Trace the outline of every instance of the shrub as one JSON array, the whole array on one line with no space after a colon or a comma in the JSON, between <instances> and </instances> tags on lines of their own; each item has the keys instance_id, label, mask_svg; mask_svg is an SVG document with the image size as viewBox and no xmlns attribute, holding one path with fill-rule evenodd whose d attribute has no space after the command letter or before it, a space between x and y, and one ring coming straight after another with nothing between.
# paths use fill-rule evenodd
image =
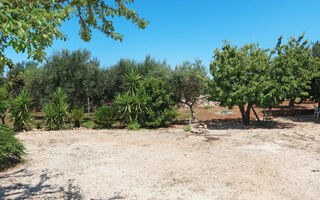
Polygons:
<instances>
[{"instance_id":1,"label":"shrub","mask_svg":"<svg viewBox=\"0 0 320 200\"><path fill-rule=\"evenodd\" d=\"M135 123L130 124L125 128L129 130L134 130L135 131L140 129L140 125L138 123L134 122Z\"/></svg>"},{"instance_id":2,"label":"shrub","mask_svg":"<svg viewBox=\"0 0 320 200\"><path fill-rule=\"evenodd\" d=\"M127 92L123 94L118 94L115 99L114 104L121 123L126 124L126 125L135 123L135 122L139 124L144 124L147 115L149 111L148 106L149 98L145 92L137 91L137 93L135 94L131 94Z\"/></svg>"},{"instance_id":3,"label":"shrub","mask_svg":"<svg viewBox=\"0 0 320 200\"><path fill-rule=\"evenodd\" d=\"M67 102L66 103L67 97L67 96L61 88L58 88L54 94L53 95L52 102L46 105L43 111L45 115L45 123L48 130L57 130L61 129L66 126L65 125L65 119L67 118L68 114L68 110L69 106Z\"/></svg>"},{"instance_id":4,"label":"shrub","mask_svg":"<svg viewBox=\"0 0 320 200\"><path fill-rule=\"evenodd\" d=\"M190 124L187 125L183 127L185 128L183 128L185 132L189 132L191 128Z\"/></svg>"},{"instance_id":5,"label":"shrub","mask_svg":"<svg viewBox=\"0 0 320 200\"><path fill-rule=\"evenodd\" d=\"M112 128L112 125L116 123L115 110L113 107L109 106L102 106L104 107L100 107L94 114L94 122L99 126L103 128Z\"/></svg>"},{"instance_id":6,"label":"shrub","mask_svg":"<svg viewBox=\"0 0 320 200\"><path fill-rule=\"evenodd\" d=\"M42 127L42 122L40 121L36 121L35 120L34 125L37 129L41 129Z\"/></svg>"},{"instance_id":7,"label":"shrub","mask_svg":"<svg viewBox=\"0 0 320 200\"><path fill-rule=\"evenodd\" d=\"M83 109L73 109L71 112L71 120L75 121L74 122L74 127L76 128L80 128L81 121L84 119L85 115Z\"/></svg>"},{"instance_id":8,"label":"shrub","mask_svg":"<svg viewBox=\"0 0 320 200\"><path fill-rule=\"evenodd\" d=\"M144 122L140 124L147 128L155 128L162 127L170 125L172 121L176 118L177 112L174 107L175 103L172 99L172 93L168 90L166 88L164 81L154 78L146 79L141 83L141 85L138 93L142 93L148 96L147 100L148 110L149 112L145 115Z\"/></svg>"},{"instance_id":9,"label":"shrub","mask_svg":"<svg viewBox=\"0 0 320 200\"><path fill-rule=\"evenodd\" d=\"M32 127L30 125L31 117L30 111L29 109L31 104L31 100L29 97L27 92L23 90L20 93L12 102L10 111L11 111L12 118L14 122L14 129L15 131L28 130Z\"/></svg>"},{"instance_id":10,"label":"shrub","mask_svg":"<svg viewBox=\"0 0 320 200\"><path fill-rule=\"evenodd\" d=\"M20 141L14 137L15 133L12 129L5 125L0 125L0 171L17 163L20 162L22 158L21 158L24 153L24 148Z\"/></svg>"}]
</instances>

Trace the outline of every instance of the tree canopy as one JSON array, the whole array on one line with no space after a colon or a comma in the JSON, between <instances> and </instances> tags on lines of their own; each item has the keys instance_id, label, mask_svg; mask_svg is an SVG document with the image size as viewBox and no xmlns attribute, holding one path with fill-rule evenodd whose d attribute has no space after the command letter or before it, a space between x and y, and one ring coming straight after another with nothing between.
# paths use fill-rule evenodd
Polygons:
<instances>
[{"instance_id":1,"label":"tree canopy","mask_svg":"<svg viewBox=\"0 0 320 200\"><path fill-rule=\"evenodd\" d=\"M106 36L116 40L122 40L124 36L116 32L113 22L114 17L123 17L127 20L131 20L132 23L143 29L147 26L148 22L144 18L140 18L136 11L127 7L135 0L112 0L107 3L103 0L14 0L2 0L0 3L0 73L2 73L5 65L12 67L14 62L4 55L5 48L12 47L18 53L27 51L28 57L41 62L46 57L45 48L51 46L55 39L59 39L66 40L67 37L60 29L62 23L75 17L79 20L80 28L79 34L82 40L87 41L91 39L93 29L98 30L105 34Z\"/></svg>"},{"instance_id":2,"label":"tree canopy","mask_svg":"<svg viewBox=\"0 0 320 200\"><path fill-rule=\"evenodd\" d=\"M272 82L268 75L268 67L270 66L271 58L270 51L259 48L258 44L245 45L239 49L237 46L232 46L229 42L225 42L221 50L217 48L214 52L214 59L210 65L210 71L214 79L210 83L210 91L212 96L215 100L219 101L221 105L231 108L234 106L238 106L242 115L243 123L248 125L250 121L250 110L255 105L261 105L267 107L271 105L273 100L270 100L275 91L272 88Z\"/></svg>"},{"instance_id":3,"label":"tree canopy","mask_svg":"<svg viewBox=\"0 0 320 200\"><path fill-rule=\"evenodd\" d=\"M318 60L312 56L312 50L308 41L304 39L304 35L302 35L297 38L293 37L293 36L289 38L287 44L282 44L282 37L280 37L276 49L277 55L274 57L273 62L272 78L277 85L276 87L278 90L279 97L279 101L285 99L290 99L290 105L293 106L294 100L298 97L306 97L309 95L307 91L311 89L310 85L313 78L318 76Z\"/></svg>"},{"instance_id":4,"label":"tree canopy","mask_svg":"<svg viewBox=\"0 0 320 200\"><path fill-rule=\"evenodd\" d=\"M201 60L197 60L193 63L189 62L185 62L180 66L176 66L175 70L171 74L169 84L170 89L173 93L174 98L177 103L181 103L188 106L190 109L193 121L196 118L194 110L194 106L198 97L203 94L206 86L206 80L208 79L206 69L202 64Z\"/></svg>"}]
</instances>

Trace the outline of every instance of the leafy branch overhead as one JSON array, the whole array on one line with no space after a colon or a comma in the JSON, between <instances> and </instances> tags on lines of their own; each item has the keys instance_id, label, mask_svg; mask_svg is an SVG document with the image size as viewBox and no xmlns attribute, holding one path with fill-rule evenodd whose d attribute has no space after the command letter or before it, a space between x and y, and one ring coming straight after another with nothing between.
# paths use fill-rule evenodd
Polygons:
<instances>
[{"instance_id":1,"label":"leafy branch overhead","mask_svg":"<svg viewBox=\"0 0 320 200\"><path fill-rule=\"evenodd\" d=\"M60 28L62 23L76 17L79 21L80 27L79 35L83 41L90 41L92 37L92 31L97 30L101 31L108 37L113 39L122 41L123 35L116 32L113 22L114 17L123 17L127 20L131 20L132 23L143 29L148 25L148 21L141 17L133 10L127 6L135 1L133 0L114 0L107 4L105 0L14 0L1 0L0 5L0 71L5 65L12 66L12 61L4 55L5 48L12 47L18 53L27 52L29 57L38 61L42 61L46 55L45 48L51 46L54 39L66 40L67 36L61 32Z\"/></svg>"}]
</instances>

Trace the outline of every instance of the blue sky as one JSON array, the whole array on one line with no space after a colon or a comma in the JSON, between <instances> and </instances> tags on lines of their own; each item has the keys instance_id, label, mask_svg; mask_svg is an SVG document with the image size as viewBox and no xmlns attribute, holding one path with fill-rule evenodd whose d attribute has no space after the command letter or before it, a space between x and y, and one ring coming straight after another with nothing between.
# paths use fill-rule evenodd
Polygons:
<instances>
[{"instance_id":1,"label":"blue sky","mask_svg":"<svg viewBox=\"0 0 320 200\"><path fill-rule=\"evenodd\" d=\"M306 31L306 37L311 41L320 40L320 0L136 0L130 7L136 10L141 16L147 18L150 22L149 26L144 30L139 29L128 21L122 20L115 21L116 30L125 35L122 43L105 37L102 33L94 32L94 36L90 42L82 42L78 34L79 26L76 20L68 21L61 27L68 37L68 42L59 41L55 41L53 46L47 49L48 55L63 48L73 50L81 48L85 48L91 51L93 56L99 59L102 67L107 67L116 63L121 58L125 58L134 59L138 61L143 61L146 55L149 54L158 60L166 60L172 67L185 61L192 61L196 58L200 58L207 67L208 67L213 55L213 49L221 47L223 40L227 40L236 45L243 45L247 43L259 42L260 46L264 48L273 48L277 42L277 38L281 35L285 37L293 35L297 36ZM4 53L16 62L26 60L27 56L23 54L16 54L10 49Z\"/></svg>"}]
</instances>

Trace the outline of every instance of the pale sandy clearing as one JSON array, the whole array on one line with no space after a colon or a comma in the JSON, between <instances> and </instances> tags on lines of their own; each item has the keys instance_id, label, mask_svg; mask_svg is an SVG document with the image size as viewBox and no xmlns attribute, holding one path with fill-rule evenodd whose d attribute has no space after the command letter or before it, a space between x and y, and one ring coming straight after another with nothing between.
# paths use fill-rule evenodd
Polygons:
<instances>
[{"instance_id":1,"label":"pale sandy clearing","mask_svg":"<svg viewBox=\"0 0 320 200\"><path fill-rule=\"evenodd\" d=\"M320 124L314 123L311 116L306 116L294 119L297 123L286 118L286 122L296 126L284 129L244 129L240 126L220 128L210 131L214 133L227 135L208 141L203 136L189 136L179 128L152 130L145 130L137 132L129 132L125 130L79 130L48 132L34 132L20 133L18 137L22 140L26 147L27 154L25 163L0 174L0 199L127 199L132 200L137 199L148 200L155 199L186 200L190 199L201 200L215 199L219 200L236 199L250 199L254 200L265 199L290 199L294 200L311 199L320 200Z\"/></svg>"}]
</instances>

